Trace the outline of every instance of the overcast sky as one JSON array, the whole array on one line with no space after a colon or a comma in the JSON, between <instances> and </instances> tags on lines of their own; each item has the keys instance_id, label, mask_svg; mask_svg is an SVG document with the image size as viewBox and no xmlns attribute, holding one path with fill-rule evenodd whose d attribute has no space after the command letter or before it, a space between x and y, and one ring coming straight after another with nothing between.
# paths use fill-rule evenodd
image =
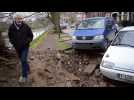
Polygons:
<instances>
[{"instance_id":1,"label":"overcast sky","mask_svg":"<svg viewBox=\"0 0 134 100\"><path fill-rule=\"evenodd\" d=\"M23 15L24 16L28 16L36 12L17 12L15 13L19 13Z\"/></svg>"}]
</instances>

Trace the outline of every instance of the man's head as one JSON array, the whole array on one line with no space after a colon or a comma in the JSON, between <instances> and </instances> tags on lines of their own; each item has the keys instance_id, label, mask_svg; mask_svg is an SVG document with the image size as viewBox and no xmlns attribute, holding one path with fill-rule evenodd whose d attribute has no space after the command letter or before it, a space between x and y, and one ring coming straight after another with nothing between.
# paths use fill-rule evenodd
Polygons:
<instances>
[{"instance_id":1,"label":"man's head","mask_svg":"<svg viewBox=\"0 0 134 100\"><path fill-rule=\"evenodd\" d=\"M23 15L19 14L15 14L14 17L14 21L15 21L17 25L21 25L23 21L24 17L23 19Z\"/></svg>"}]
</instances>

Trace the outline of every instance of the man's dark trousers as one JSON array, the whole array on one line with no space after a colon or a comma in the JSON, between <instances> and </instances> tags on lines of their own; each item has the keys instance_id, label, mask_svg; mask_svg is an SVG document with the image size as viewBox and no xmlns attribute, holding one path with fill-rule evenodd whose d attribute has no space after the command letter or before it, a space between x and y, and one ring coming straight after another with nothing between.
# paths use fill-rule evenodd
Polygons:
<instances>
[{"instance_id":1,"label":"man's dark trousers","mask_svg":"<svg viewBox=\"0 0 134 100\"><path fill-rule=\"evenodd\" d=\"M17 52L22 65L22 76L26 78L28 78L28 75L30 71L30 68L28 62L28 58L27 60L28 56L29 48L24 48L20 50L16 50Z\"/></svg>"}]
</instances>

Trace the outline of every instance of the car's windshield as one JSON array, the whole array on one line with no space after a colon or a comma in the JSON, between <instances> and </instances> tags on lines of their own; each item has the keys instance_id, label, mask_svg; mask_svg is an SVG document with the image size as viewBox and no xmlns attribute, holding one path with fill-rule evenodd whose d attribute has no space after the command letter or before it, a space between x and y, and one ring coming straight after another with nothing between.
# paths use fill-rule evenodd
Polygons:
<instances>
[{"instance_id":1,"label":"car's windshield","mask_svg":"<svg viewBox=\"0 0 134 100\"><path fill-rule=\"evenodd\" d=\"M104 26L104 19L87 19L89 20L85 20L81 22L77 29L83 29L96 28L104 28L105 24Z\"/></svg>"},{"instance_id":2,"label":"car's windshield","mask_svg":"<svg viewBox=\"0 0 134 100\"><path fill-rule=\"evenodd\" d=\"M127 46L134 47L134 31L122 31L118 33L117 37L113 40L112 45L113 45L116 46L114 45L119 46Z\"/></svg>"}]
</instances>

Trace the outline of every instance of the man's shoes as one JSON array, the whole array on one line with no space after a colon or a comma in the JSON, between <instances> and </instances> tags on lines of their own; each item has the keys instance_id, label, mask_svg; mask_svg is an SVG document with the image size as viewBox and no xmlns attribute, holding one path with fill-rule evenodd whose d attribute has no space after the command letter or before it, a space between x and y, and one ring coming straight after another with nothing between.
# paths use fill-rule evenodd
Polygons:
<instances>
[{"instance_id":1,"label":"man's shoes","mask_svg":"<svg viewBox=\"0 0 134 100\"><path fill-rule=\"evenodd\" d=\"M28 78L22 77L22 75L19 79L19 82L22 83L28 82Z\"/></svg>"}]
</instances>

